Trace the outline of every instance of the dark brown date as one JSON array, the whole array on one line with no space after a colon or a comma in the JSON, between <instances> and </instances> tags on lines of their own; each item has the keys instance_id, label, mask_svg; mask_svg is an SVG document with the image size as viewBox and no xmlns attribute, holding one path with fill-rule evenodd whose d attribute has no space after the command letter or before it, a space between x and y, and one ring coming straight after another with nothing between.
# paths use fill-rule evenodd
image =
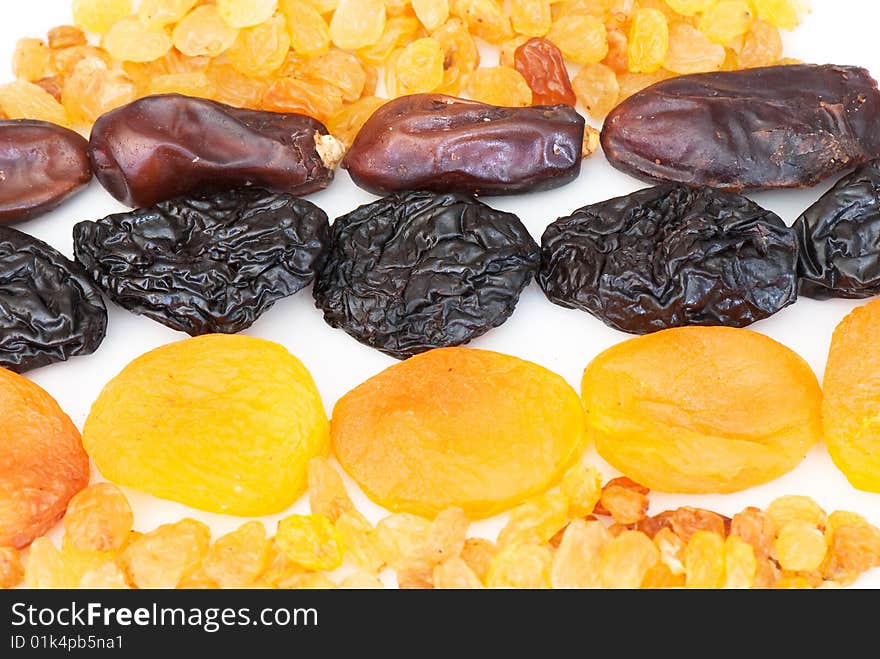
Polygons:
<instances>
[{"instance_id":1,"label":"dark brown date","mask_svg":"<svg viewBox=\"0 0 880 659\"><path fill-rule=\"evenodd\" d=\"M573 108L565 105L518 108L500 107L437 94L419 94L397 98L380 107L362 127L342 163L358 186L375 193L384 194L409 190L470 193L487 195L516 193L554 188L572 181L579 174L585 121Z\"/></svg>"},{"instance_id":2,"label":"dark brown date","mask_svg":"<svg viewBox=\"0 0 880 659\"><path fill-rule=\"evenodd\" d=\"M880 93L875 80L863 68L828 65L788 65L736 71L682 76L655 84L624 101L607 118L600 138L608 160L619 169L644 180L681 183L732 190L806 187L880 156L880 132L877 121L880 111Z\"/></svg>"},{"instance_id":3,"label":"dark brown date","mask_svg":"<svg viewBox=\"0 0 880 659\"><path fill-rule=\"evenodd\" d=\"M308 116L236 108L213 101L174 94L145 97L105 114L95 122L90 138L90 154L96 177L115 198L129 206L149 206L168 199L235 187L256 186L297 195L303 195L325 188L333 178L334 168L341 154L341 147L320 122Z\"/></svg>"},{"instance_id":4,"label":"dark brown date","mask_svg":"<svg viewBox=\"0 0 880 659\"><path fill-rule=\"evenodd\" d=\"M88 143L83 137L71 130L48 122L29 120L0 120L0 224L8 224L29 219L53 209L88 183L92 175L88 154Z\"/></svg>"}]
</instances>

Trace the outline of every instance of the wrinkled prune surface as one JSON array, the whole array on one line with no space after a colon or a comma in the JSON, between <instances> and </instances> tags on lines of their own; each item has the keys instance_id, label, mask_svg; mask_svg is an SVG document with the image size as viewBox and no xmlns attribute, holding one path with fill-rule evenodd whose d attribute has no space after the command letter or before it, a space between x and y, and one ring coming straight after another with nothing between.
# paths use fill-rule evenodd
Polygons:
<instances>
[{"instance_id":1,"label":"wrinkled prune surface","mask_svg":"<svg viewBox=\"0 0 880 659\"><path fill-rule=\"evenodd\" d=\"M626 100L608 115L602 133L602 145L612 166L648 181L675 182L733 190L811 186L837 173L880 157L880 132L877 128L877 118L880 114L880 96L875 79L863 68L827 65L791 65L681 76L653 85Z\"/></svg>"},{"instance_id":2,"label":"wrinkled prune surface","mask_svg":"<svg viewBox=\"0 0 880 659\"><path fill-rule=\"evenodd\" d=\"M103 341L107 325L107 311L100 293L79 266L47 244L20 231L7 227L0 227L0 366L19 373L54 363L65 361L71 357L93 353Z\"/></svg>"},{"instance_id":3,"label":"wrinkled prune surface","mask_svg":"<svg viewBox=\"0 0 880 659\"><path fill-rule=\"evenodd\" d=\"M585 122L573 107L565 105L516 108L495 106L438 94L415 94L394 99L379 108L362 127L342 163L358 186L377 194L414 190L453 191L487 195L518 193L559 187L573 180L580 172Z\"/></svg>"},{"instance_id":4,"label":"wrinkled prune surface","mask_svg":"<svg viewBox=\"0 0 880 659\"><path fill-rule=\"evenodd\" d=\"M492 209L472 197L455 193L410 192L393 195L356 209L334 221L329 255L315 283L314 296L328 324L343 329L359 341L401 360L432 348L461 345L503 323L512 313L522 291L537 271L540 249L516 215Z\"/></svg>"},{"instance_id":5,"label":"wrinkled prune surface","mask_svg":"<svg viewBox=\"0 0 880 659\"><path fill-rule=\"evenodd\" d=\"M308 116L237 108L209 100L173 94L144 97L101 116L94 124L90 139L90 156L97 179L116 199L130 206L148 206L167 199L215 190L253 185L291 194L304 195L326 187L331 181L341 148L323 124Z\"/></svg>"},{"instance_id":6,"label":"wrinkled prune surface","mask_svg":"<svg viewBox=\"0 0 880 659\"><path fill-rule=\"evenodd\" d=\"M92 177L87 141L76 132L48 122L32 120L2 120L0 124L0 170L2 177L0 188L0 223L11 223L27 220L53 209L88 183Z\"/></svg>"},{"instance_id":7,"label":"wrinkled prune surface","mask_svg":"<svg viewBox=\"0 0 880 659\"><path fill-rule=\"evenodd\" d=\"M800 293L809 297L823 299L835 297L860 299L880 294L880 160L864 166L842 179L795 222L799 251Z\"/></svg>"},{"instance_id":8,"label":"wrinkled prune surface","mask_svg":"<svg viewBox=\"0 0 880 659\"><path fill-rule=\"evenodd\" d=\"M244 188L186 198L177 198L128 213L111 215L96 222L81 222L74 227L75 256L109 297L127 309L194 336L209 333L236 333L246 328L277 301L296 292L311 282L325 248L329 232L327 215L312 203L290 195L254 188Z\"/></svg>"},{"instance_id":9,"label":"wrinkled prune surface","mask_svg":"<svg viewBox=\"0 0 880 659\"><path fill-rule=\"evenodd\" d=\"M796 243L794 232L777 216L738 194L674 184L655 187L580 209L548 226L542 238L542 263L539 282L550 300L562 306L586 310L611 326L627 333L642 334L684 325L723 325L741 328L771 315L797 300Z\"/></svg>"}]
</instances>

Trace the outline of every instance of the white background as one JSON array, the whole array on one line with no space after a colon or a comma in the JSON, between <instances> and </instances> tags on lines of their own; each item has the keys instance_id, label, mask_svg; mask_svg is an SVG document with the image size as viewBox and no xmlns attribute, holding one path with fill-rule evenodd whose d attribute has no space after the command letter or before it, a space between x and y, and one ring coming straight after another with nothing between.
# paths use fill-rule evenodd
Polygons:
<instances>
[{"instance_id":1,"label":"white background","mask_svg":"<svg viewBox=\"0 0 880 659\"><path fill-rule=\"evenodd\" d=\"M548 302L534 282L524 293L518 309L506 324L473 342L473 346L512 354L538 363L564 376L577 390L584 366L602 350L627 338L584 312L563 309ZM326 326L312 301L310 289L277 304L246 333L281 342L311 370L329 414L336 400L347 391L395 361ZM186 336L110 305L109 334L97 354L44 368L27 374L55 397L80 428L103 385L135 357L152 348ZM829 512L836 509L854 510L880 525L880 495L856 491L832 464L823 445L815 447L799 468L772 483L733 495L695 496L652 494L652 514L682 505L704 507L731 515L750 505L763 507L779 494L805 494L813 497ZM786 34L786 55L810 62L863 65L880 76L880 51L877 47L878 5L856 0L813 0L813 11L794 33ZM519 214L537 241L548 223L580 206L634 191L646 186L611 168L599 153L585 163L579 180L559 190L517 197L488 199L489 204ZM832 329L858 302L801 300L776 316L752 327L778 340L805 357L821 381ZM89 189L50 214L19 227L72 256L71 228L77 221L94 219L125 209L93 182ZM44 37L47 28L70 21L70 0L40 0L11 7L0 24L0 61L6 69L0 80L11 79L9 64L16 40L23 36ZM242 518L205 513L128 490L138 530L149 530L161 523L191 516L206 521L217 535L241 525ZM375 198L353 186L342 171L329 189L309 197L333 218ZM751 198L778 213L789 224L828 188L830 183L813 190L754 194ZM375 521L385 513L361 495L349 481L357 505ZM473 533L493 538L503 521L502 517L474 524ZM880 569L861 578L856 587L880 588ZM287 512L308 512L305 496ZM610 477L617 474L596 456L593 461ZM270 534L281 515L264 518ZM487 51L484 63L493 64L493 54Z\"/></svg>"}]
</instances>

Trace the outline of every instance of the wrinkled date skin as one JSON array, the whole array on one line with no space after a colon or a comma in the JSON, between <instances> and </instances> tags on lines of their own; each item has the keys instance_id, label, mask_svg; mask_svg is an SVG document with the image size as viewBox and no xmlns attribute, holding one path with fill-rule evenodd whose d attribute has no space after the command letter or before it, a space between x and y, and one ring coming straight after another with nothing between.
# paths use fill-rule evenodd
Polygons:
<instances>
[{"instance_id":1,"label":"wrinkled date skin","mask_svg":"<svg viewBox=\"0 0 880 659\"><path fill-rule=\"evenodd\" d=\"M88 153L88 143L83 137L71 130L51 123L33 120L1 120L0 125L0 172L2 176L0 187L0 223L8 224L27 220L54 209L70 196L88 184L92 176Z\"/></svg>"},{"instance_id":2,"label":"wrinkled date skin","mask_svg":"<svg viewBox=\"0 0 880 659\"><path fill-rule=\"evenodd\" d=\"M679 76L652 86L622 102L606 119L600 140L611 165L643 180L703 185L729 190L786 188L811 186L835 174L880 157L880 130L876 127L880 109L880 93L875 80L863 68L828 65L787 65L736 71Z\"/></svg>"},{"instance_id":3,"label":"wrinkled date skin","mask_svg":"<svg viewBox=\"0 0 880 659\"><path fill-rule=\"evenodd\" d=\"M416 94L391 100L375 112L360 130L342 163L357 185L378 195L409 190L450 191L487 195L518 193L560 187L576 178L580 170L585 121L571 106L512 108L502 107L436 94Z\"/></svg>"},{"instance_id":4,"label":"wrinkled date skin","mask_svg":"<svg viewBox=\"0 0 880 659\"><path fill-rule=\"evenodd\" d=\"M461 345L503 323L513 312L521 292L537 272L540 253L537 245L516 215L495 210L469 196L453 193L412 192L393 195L361 207L333 222L329 255L315 283L314 297L328 324L342 329L359 341L401 360L433 348Z\"/></svg>"},{"instance_id":5,"label":"wrinkled date skin","mask_svg":"<svg viewBox=\"0 0 880 659\"><path fill-rule=\"evenodd\" d=\"M528 40L517 48L514 54L514 67L526 80L533 93L533 105L551 105L564 104L575 106L577 99L572 87L562 53L558 47L547 39L537 37Z\"/></svg>"},{"instance_id":6,"label":"wrinkled date skin","mask_svg":"<svg viewBox=\"0 0 880 659\"><path fill-rule=\"evenodd\" d=\"M324 188L331 182L341 150L324 125L311 117L238 108L208 100L175 94L145 97L107 113L95 122L90 139L90 155L96 177L115 198L128 206L148 206L171 198L233 187L256 186L297 195L304 195Z\"/></svg>"},{"instance_id":7,"label":"wrinkled date skin","mask_svg":"<svg viewBox=\"0 0 880 659\"><path fill-rule=\"evenodd\" d=\"M880 294L880 160L863 166L842 179L795 222L794 227L798 237L799 257L800 293L811 298L824 299L835 297L859 299Z\"/></svg>"},{"instance_id":8,"label":"wrinkled date skin","mask_svg":"<svg viewBox=\"0 0 880 659\"><path fill-rule=\"evenodd\" d=\"M13 228L0 227L0 366L19 373L94 352L104 339L107 326L107 311L100 293L79 265L71 261L49 245Z\"/></svg>"},{"instance_id":9,"label":"wrinkled date skin","mask_svg":"<svg viewBox=\"0 0 880 659\"><path fill-rule=\"evenodd\" d=\"M797 260L795 235L779 217L738 194L674 184L661 186L579 209L569 216L559 219L547 228L542 238L542 263L539 282L549 299L562 306L587 311L618 330L635 334L644 334L678 326L695 325L722 325L742 328L775 313L797 300Z\"/></svg>"},{"instance_id":10,"label":"wrinkled date skin","mask_svg":"<svg viewBox=\"0 0 880 659\"><path fill-rule=\"evenodd\" d=\"M235 333L247 328L278 300L296 293L311 282L329 239L328 216L312 203L290 195L254 188L241 188L189 198L178 198L128 213L111 215L96 222L81 222L74 227L74 247L76 258L111 299L127 309L194 336L209 333Z\"/></svg>"}]
</instances>

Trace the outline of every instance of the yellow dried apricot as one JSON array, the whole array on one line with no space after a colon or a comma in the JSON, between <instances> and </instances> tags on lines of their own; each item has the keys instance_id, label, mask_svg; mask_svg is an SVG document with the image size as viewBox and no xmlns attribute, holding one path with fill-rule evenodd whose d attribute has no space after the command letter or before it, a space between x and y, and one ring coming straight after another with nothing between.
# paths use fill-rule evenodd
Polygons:
<instances>
[{"instance_id":1,"label":"yellow dried apricot","mask_svg":"<svg viewBox=\"0 0 880 659\"><path fill-rule=\"evenodd\" d=\"M583 413L576 395L562 378L532 363L499 353L465 348L448 348L429 351L390 367L344 395L335 406L331 427L332 444L339 462L371 498L390 509L432 515L448 507L461 507L469 517L487 517L518 503L556 484L583 448Z\"/></svg>"},{"instance_id":2,"label":"yellow dried apricot","mask_svg":"<svg viewBox=\"0 0 880 659\"><path fill-rule=\"evenodd\" d=\"M864 348L880 337L880 300L876 300L856 309L842 320L833 333L823 382L824 398L822 406L822 417L825 441L833 461L855 488L872 492L880 492L880 396L877 392L880 384L880 356Z\"/></svg>"},{"instance_id":3,"label":"yellow dried apricot","mask_svg":"<svg viewBox=\"0 0 880 659\"><path fill-rule=\"evenodd\" d=\"M264 515L284 510L305 491L308 460L326 451L328 426L322 403L310 374L298 360L279 344L255 338L235 335L206 335L162 346L134 360L104 388L91 410L84 427L84 444L99 470L110 480L209 511L246 515Z\"/></svg>"},{"instance_id":4,"label":"yellow dried apricot","mask_svg":"<svg viewBox=\"0 0 880 659\"><path fill-rule=\"evenodd\" d=\"M5 369L0 369L0 454L0 546L23 548L48 531L62 516L71 498L88 484L90 463L81 443L79 431L51 396L36 384L24 377Z\"/></svg>"},{"instance_id":5,"label":"yellow dried apricot","mask_svg":"<svg viewBox=\"0 0 880 659\"><path fill-rule=\"evenodd\" d=\"M747 330L718 327L686 327L659 332L626 341L600 354L585 370L581 386L590 430L600 455L625 474L654 490L688 493L735 492L773 479L795 468L821 436L820 410L822 395L814 374L798 355L764 335Z\"/></svg>"}]
</instances>

